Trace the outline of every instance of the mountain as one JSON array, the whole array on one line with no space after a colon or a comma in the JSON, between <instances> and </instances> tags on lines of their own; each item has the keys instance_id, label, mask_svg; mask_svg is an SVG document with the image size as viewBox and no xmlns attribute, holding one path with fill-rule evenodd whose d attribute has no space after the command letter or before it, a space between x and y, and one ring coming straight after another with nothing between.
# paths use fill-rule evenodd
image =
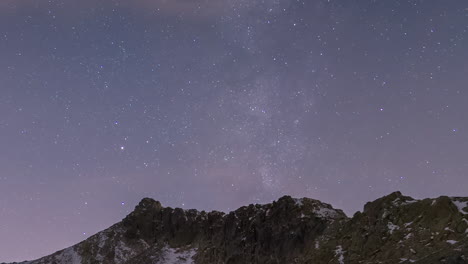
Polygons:
<instances>
[{"instance_id":1,"label":"mountain","mask_svg":"<svg viewBox=\"0 0 468 264\"><path fill-rule=\"evenodd\" d=\"M459 264L468 263L468 198L442 196L438 198L418 200L402 195L399 191L365 204L363 212L357 212L352 218L348 218L342 211L320 201L307 198L297 199L285 196L270 204L245 206L227 214L215 211L211 212L165 207L153 199L145 198L136 206L135 210L120 222L78 244L37 260L22 262L22 264L207 264L281 264L300 263L304 264L411 263L427 264L436 263Z\"/></svg>"}]
</instances>

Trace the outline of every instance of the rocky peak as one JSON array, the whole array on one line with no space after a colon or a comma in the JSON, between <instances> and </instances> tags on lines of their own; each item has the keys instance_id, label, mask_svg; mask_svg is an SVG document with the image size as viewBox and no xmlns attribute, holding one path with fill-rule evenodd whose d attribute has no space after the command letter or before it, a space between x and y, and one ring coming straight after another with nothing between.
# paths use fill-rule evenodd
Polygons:
<instances>
[{"instance_id":1,"label":"rocky peak","mask_svg":"<svg viewBox=\"0 0 468 264\"><path fill-rule=\"evenodd\" d=\"M300 199L296 199L296 204L304 211L305 215L313 216L324 219L331 220L347 219L347 217L342 210L333 208L330 204L324 203L318 200L307 198Z\"/></svg>"},{"instance_id":2,"label":"rocky peak","mask_svg":"<svg viewBox=\"0 0 468 264\"><path fill-rule=\"evenodd\" d=\"M155 200L151 198L143 198L140 202L136 207L134 211L145 211L158 210L162 210L163 208L163 207L160 202Z\"/></svg>"},{"instance_id":3,"label":"rocky peak","mask_svg":"<svg viewBox=\"0 0 468 264\"><path fill-rule=\"evenodd\" d=\"M38 260L24 263L29 264L191 264L274 264L290 263L319 264L332 263L336 264L373 263L391 264L396 263L442 263L465 264L468 256L468 198L442 196L435 199L416 200L397 191L365 205L364 210L349 218L340 210L314 199L285 196L269 204L252 204L238 209L227 214L215 211L211 212L164 207L159 202L149 198L144 198L129 215L120 222L76 245Z\"/></svg>"},{"instance_id":4,"label":"rocky peak","mask_svg":"<svg viewBox=\"0 0 468 264\"><path fill-rule=\"evenodd\" d=\"M400 206L416 202L416 200L408 196L404 196L401 192L397 191L390 194L380 198L376 200L365 204L363 213L368 214L366 215L376 217L379 215L385 210L389 210Z\"/></svg>"}]
</instances>

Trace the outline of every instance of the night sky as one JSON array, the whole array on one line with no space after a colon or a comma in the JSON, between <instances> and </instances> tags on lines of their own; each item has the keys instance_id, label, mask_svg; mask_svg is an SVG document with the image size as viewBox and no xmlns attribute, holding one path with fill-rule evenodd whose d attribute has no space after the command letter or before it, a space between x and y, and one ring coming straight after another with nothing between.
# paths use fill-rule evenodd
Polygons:
<instances>
[{"instance_id":1,"label":"night sky","mask_svg":"<svg viewBox=\"0 0 468 264\"><path fill-rule=\"evenodd\" d=\"M468 1L374 0L353 1L337 0L79 0L0 0L0 261L17 261L39 257L71 245L121 220L144 197L152 197L166 206L228 211L249 203L266 203L285 195L318 199L343 209L350 216L367 202L396 190L417 198L451 195L468 196Z\"/></svg>"}]
</instances>

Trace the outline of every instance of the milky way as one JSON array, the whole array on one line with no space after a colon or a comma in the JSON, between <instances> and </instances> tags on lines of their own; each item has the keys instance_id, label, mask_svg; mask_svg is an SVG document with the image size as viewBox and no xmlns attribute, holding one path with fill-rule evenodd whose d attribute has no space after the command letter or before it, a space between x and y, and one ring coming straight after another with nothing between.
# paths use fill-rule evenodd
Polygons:
<instances>
[{"instance_id":1,"label":"milky way","mask_svg":"<svg viewBox=\"0 0 468 264\"><path fill-rule=\"evenodd\" d=\"M165 206L227 211L251 203L266 203L285 195L318 199L343 209L349 214L361 209L365 202L397 190L417 198L445 195L468 195L468 3L462 0L448 1L369 1L222 0L218 1L144 0L23 1L2 0L0 7L0 261L17 261L39 257L76 243L122 219L144 196L160 200Z\"/></svg>"}]
</instances>

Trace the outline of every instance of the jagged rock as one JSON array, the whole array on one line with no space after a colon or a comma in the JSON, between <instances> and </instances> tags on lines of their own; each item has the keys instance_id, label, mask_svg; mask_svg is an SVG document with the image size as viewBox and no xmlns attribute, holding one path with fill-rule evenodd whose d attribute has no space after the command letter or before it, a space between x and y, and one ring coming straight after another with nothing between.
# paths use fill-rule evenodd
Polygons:
<instances>
[{"instance_id":1,"label":"jagged rock","mask_svg":"<svg viewBox=\"0 0 468 264\"><path fill-rule=\"evenodd\" d=\"M463 264L468 263L468 198L442 196L435 199L416 200L397 192L365 204L363 212L357 212L352 218L348 218L341 210L335 209L330 205L308 198L296 199L286 196L270 204L244 206L227 214L215 211L211 212L164 207L158 202L149 198L143 199L130 214L120 222L74 246L35 261L22 262L25 264L190 264L278 264L301 263L307 264L408 263L432 264L439 263Z\"/></svg>"}]
</instances>

